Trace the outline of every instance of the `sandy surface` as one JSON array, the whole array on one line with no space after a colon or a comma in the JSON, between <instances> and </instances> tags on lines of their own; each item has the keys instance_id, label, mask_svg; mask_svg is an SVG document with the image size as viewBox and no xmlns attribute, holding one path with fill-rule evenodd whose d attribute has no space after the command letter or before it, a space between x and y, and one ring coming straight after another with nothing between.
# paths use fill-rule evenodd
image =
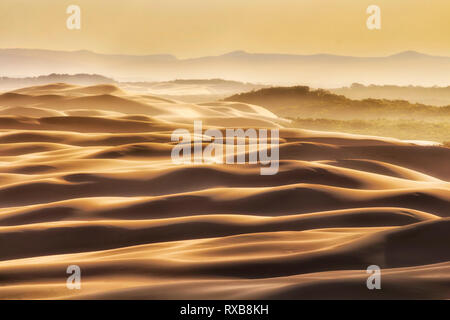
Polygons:
<instances>
[{"instance_id":1,"label":"sandy surface","mask_svg":"<svg viewBox=\"0 0 450 320\"><path fill-rule=\"evenodd\" d=\"M232 102L193 104L142 95L131 95L112 85L85 87L63 84L20 89L0 95L0 299L65 299L75 298L98 299L283 299L337 298L351 299L450 298L450 165L450 148L426 146L394 139L282 128L287 122L262 107ZM194 120L202 120L206 127L280 128L280 160L278 175L260 176L260 164L216 164L176 165L171 162L171 132L178 128L192 129ZM368 290L366 269L370 264L382 267L382 290ZM82 290L66 289L68 265L79 265L82 271Z\"/></svg>"}]
</instances>

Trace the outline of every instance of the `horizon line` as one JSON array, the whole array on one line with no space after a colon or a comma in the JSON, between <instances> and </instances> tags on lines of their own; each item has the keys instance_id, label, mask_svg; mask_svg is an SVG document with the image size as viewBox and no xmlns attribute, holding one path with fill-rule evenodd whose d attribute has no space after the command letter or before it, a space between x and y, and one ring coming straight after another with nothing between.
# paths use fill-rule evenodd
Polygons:
<instances>
[{"instance_id":1,"label":"horizon line","mask_svg":"<svg viewBox=\"0 0 450 320\"><path fill-rule=\"evenodd\" d=\"M347 58L386 58L398 56L404 54L413 54L430 57L439 58L450 58L450 56L434 55L411 49L407 49L390 54L381 56L368 56L348 55L328 53L323 52L310 54L292 53L268 52L250 52L242 49L228 51L222 54L210 55L205 55L187 58L178 58L175 54L167 53L139 54L115 53L105 53L87 49L65 50L35 48L23 48L17 47L5 48L1 47L0 50L17 50L40 51L60 52L69 53L78 53L84 52L98 55L111 56L145 57L170 57L179 60L192 60L210 57L218 57L243 54L241 55L271 55L305 57L324 56L329 56Z\"/></svg>"}]
</instances>

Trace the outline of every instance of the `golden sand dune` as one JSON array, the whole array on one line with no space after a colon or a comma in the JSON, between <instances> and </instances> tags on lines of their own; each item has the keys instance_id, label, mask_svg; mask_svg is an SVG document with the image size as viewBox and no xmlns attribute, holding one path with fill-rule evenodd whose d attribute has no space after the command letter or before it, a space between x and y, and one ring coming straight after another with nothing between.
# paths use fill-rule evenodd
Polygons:
<instances>
[{"instance_id":1,"label":"golden sand dune","mask_svg":"<svg viewBox=\"0 0 450 320\"><path fill-rule=\"evenodd\" d=\"M439 146L425 146L395 139L283 128L287 121L259 106L230 102L191 104L145 95L132 95L112 85L80 86L65 84L49 84L0 94L0 298L167 299L279 299L342 298L349 299L450 298L450 251L448 246L450 197L450 149ZM186 129L192 132L194 120L202 120L205 128L216 128L224 132L225 127L248 128L280 128L280 169L276 175L260 175L260 164L174 164L171 159L173 129ZM382 290L368 290L366 267L377 264L382 270ZM68 265L78 265L82 271L82 290L69 290L66 286Z\"/></svg>"}]
</instances>

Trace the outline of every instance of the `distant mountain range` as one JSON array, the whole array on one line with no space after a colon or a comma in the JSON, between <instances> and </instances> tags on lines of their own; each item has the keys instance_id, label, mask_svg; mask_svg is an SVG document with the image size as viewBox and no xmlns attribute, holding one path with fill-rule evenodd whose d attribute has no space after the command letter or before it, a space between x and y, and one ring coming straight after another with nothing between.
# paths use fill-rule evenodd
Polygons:
<instances>
[{"instance_id":1,"label":"distant mountain range","mask_svg":"<svg viewBox=\"0 0 450 320\"><path fill-rule=\"evenodd\" d=\"M265 84L306 84L313 87L329 88L347 86L355 82L366 84L391 84L395 85L448 86L450 82L450 57L432 56L412 51L408 51L385 57L355 57L324 54L310 55L271 54L249 53L242 51L236 51L222 55L202 57L190 59L179 59L171 55L149 55L143 56L100 54L85 50L72 52L28 49L0 49L0 75L8 77L27 77L55 73L69 74L86 73L100 74L122 81L165 81L177 79L206 79L217 78Z\"/></svg>"}]
</instances>

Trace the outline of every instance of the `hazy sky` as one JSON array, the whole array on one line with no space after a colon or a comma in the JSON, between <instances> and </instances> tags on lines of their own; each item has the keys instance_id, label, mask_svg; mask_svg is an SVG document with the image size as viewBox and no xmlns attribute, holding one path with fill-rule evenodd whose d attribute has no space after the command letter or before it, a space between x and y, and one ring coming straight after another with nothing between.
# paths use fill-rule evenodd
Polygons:
<instances>
[{"instance_id":1,"label":"hazy sky","mask_svg":"<svg viewBox=\"0 0 450 320\"><path fill-rule=\"evenodd\" d=\"M245 50L251 52L268 52L305 54L320 53L366 56L387 55L406 50L415 50L431 54L450 56L450 0L228 0L12 0L0 0L0 48L38 48L62 50L73 50L86 49L103 53L117 53L138 54L171 53L181 58L220 54L235 50ZM373 3L381 7L382 30L369 31L366 26L366 8ZM82 22L81 30L67 30L66 25L66 9L71 4L80 5Z\"/></svg>"}]
</instances>

